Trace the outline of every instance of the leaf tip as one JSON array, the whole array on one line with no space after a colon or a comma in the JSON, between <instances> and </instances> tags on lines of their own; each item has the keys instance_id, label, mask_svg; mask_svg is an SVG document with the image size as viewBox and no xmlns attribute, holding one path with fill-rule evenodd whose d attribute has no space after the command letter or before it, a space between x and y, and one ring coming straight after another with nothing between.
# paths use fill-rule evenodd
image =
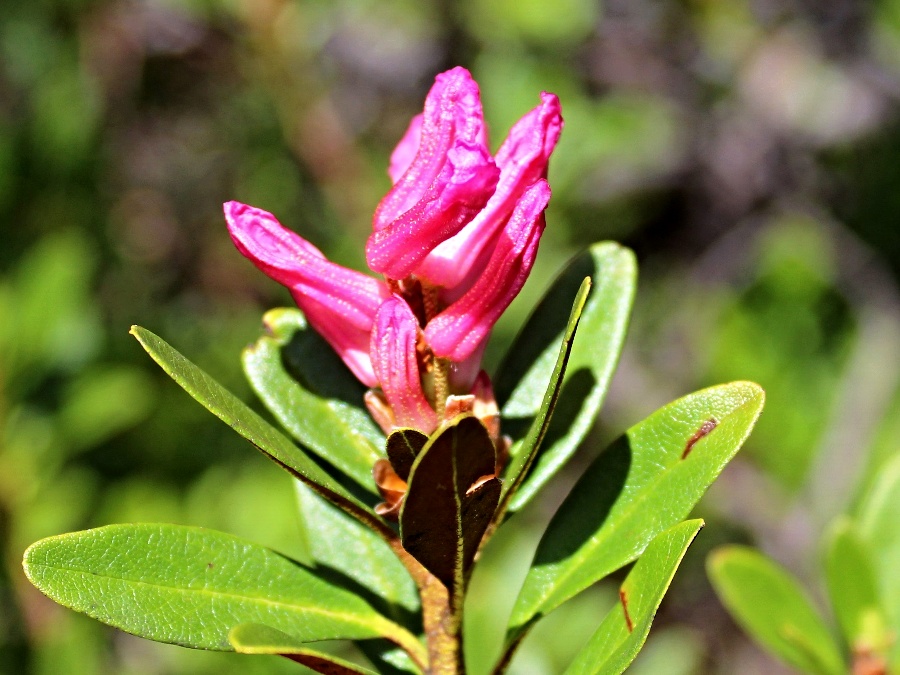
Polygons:
<instances>
[{"instance_id":1,"label":"leaf tip","mask_svg":"<svg viewBox=\"0 0 900 675\"><path fill-rule=\"evenodd\" d=\"M147 336L152 334L149 330L139 325L136 324L131 326L129 333L131 335L147 350L148 349L147 342Z\"/></svg>"},{"instance_id":2,"label":"leaf tip","mask_svg":"<svg viewBox=\"0 0 900 675\"><path fill-rule=\"evenodd\" d=\"M25 576L32 584L36 586L35 580L32 574L31 563L32 554L36 547L40 545L43 540L41 540L32 544L26 548L23 554L22 565Z\"/></svg>"},{"instance_id":3,"label":"leaf tip","mask_svg":"<svg viewBox=\"0 0 900 675\"><path fill-rule=\"evenodd\" d=\"M748 400L759 398L762 404L765 400L766 392L762 386L755 382L746 380L740 380L732 383L732 386L745 390Z\"/></svg>"}]
</instances>

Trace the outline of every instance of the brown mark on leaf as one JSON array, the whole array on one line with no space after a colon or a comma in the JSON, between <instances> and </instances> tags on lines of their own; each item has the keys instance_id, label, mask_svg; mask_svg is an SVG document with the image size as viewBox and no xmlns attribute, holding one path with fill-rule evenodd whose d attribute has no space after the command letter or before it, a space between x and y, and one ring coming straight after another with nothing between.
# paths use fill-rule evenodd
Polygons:
<instances>
[{"instance_id":1,"label":"brown mark on leaf","mask_svg":"<svg viewBox=\"0 0 900 675\"><path fill-rule=\"evenodd\" d=\"M213 562L208 562L207 564L207 568L209 569L213 569L215 565L214 564Z\"/></svg>"},{"instance_id":2,"label":"brown mark on leaf","mask_svg":"<svg viewBox=\"0 0 900 675\"><path fill-rule=\"evenodd\" d=\"M633 622L630 616L628 608L628 601L626 592L624 589L620 589L619 594L621 605L622 605L627 628L629 633L633 632L634 626Z\"/></svg>"},{"instance_id":3,"label":"brown mark on leaf","mask_svg":"<svg viewBox=\"0 0 900 675\"><path fill-rule=\"evenodd\" d=\"M688 440L685 446L681 459L685 459L689 454L696 443L706 436L716 428L718 424L718 422L715 418L711 417L701 425L701 426Z\"/></svg>"}]
</instances>

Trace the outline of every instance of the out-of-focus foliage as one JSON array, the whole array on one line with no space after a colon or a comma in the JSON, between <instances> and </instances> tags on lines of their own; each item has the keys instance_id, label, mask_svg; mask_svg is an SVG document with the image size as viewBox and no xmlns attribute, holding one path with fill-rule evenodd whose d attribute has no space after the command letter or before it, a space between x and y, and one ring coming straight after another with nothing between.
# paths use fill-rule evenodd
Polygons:
<instances>
[{"instance_id":1,"label":"out-of-focus foliage","mask_svg":"<svg viewBox=\"0 0 900 675\"><path fill-rule=\"evenodd\" d=\"M166 336L248 402L253 397L240 375L239 350L257 335L261 311L289 300L233 251L221 221L220 203L233 198L268 208L342 264L364 267L357 244L367 233L373 208L387 187L386 159L438 70L462 63L479 79L495 139L546 89L560 94L567 126L549 174L554 194L535 275L495 332L494 361L561 262L592 241L615 237L638 251L643 276L626 352L594 440L612 437L666 401L707 384L736 378L758 380L767 390L767 410L746 449L707 498L704 515L709 523L689 553L634 672L652 672L662 657L670 673L753 673L777 668L730 626L703 576L704 546L753 541L814 587L816 541L830 518L863 501L881 466L900 451L900 161L900 4L899 0L794 2L767 0L628 0L544 2L412 0L193 0L45 0L0 3L0 531L4 564L0 582L0 671L20 673L299 672L276 658L207 654L139 642L53 605L27 586L18 563L26 545L43 536L114 522L148 520L217 527L301 557L304 551L290 483L166 381L126 334L138 322ZM585 642L610 601L610 589L600 587L592 599L566 604L524 643L518 662L531 673L559 673ZM486 550L486 561L528 561L536 526L549 517L534 506L515 516L521 527ZM515 575L487 565L478 574L502 574L509 591L470 613L495 618L499 633L471 636L492 655L518 587Z\"/></svg>"}]
</instances>

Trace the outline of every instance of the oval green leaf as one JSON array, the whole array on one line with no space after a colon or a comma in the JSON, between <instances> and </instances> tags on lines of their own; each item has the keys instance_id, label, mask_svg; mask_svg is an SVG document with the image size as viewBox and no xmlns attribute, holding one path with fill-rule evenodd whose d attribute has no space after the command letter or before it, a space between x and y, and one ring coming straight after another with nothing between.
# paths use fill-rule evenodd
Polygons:
<instances>
[{"instance_id":1,"label":"oval green leaf","mask_svg":"<svg viewBox=\"0 0 900 675\"><path fill-rule=\"evenodd\" d=\"M230 631L228 637L230 643L236 652L244 654L267 655L280 655L288 658L324 675L376 675L375 672L326 653L313 649L307 644L279 630L260 624L240 624Z\"/></svg>"},{"instance_id":2,"label":"oval green leaf","mask_svg":"<svg viewBox=\"0 0 900 675\"><path fill-rule=\"evenodd\" d=\"M532 622L605 576L637 558L656 535L683 520L747 438L762 409L765 394L757 384L738 382L699 391L665 406L626 432L594 461L557 511L541 540L511 616L509 639L514 642Z\"/></svg>"},{"instance_id":3,"label":"oval green leaf","mask_svg":"<svg viewBox=\"0 0 900 675\"><path fill-rule=\"evenodd\" d=\"M592 278L592 291L581 315L579 331L569 355L563 382L551 421L538 456L525 481L509 505L512 512L521 509L571 456L588 433L600 409L623 346L635 290L637 270L633 252L612 242L601 242L572 260L541 301L511 347L495 379L495 390L500 404L505 434L520 440L539 413L566 329L571 301L585 277ZM511 450L513 457L524 450L519 442Z\"/></svg>"},{"instance_id":4,"label":"oval green leaf","mask_svg":"<svg viewBox=\"0 0 900 675\"><path fill-rule=\"evenodd\" d=\"M358 596L329 583L297 563L269 549L223 533L198 528L161 524L111 525L110 526L48 538L35 543L24 554L24 570L32 584L56 602L135 635L157 641L210 650L230 650L228 631L242 623L260 623L285 632L302 641L387 637L397 643L420 649L417 639L400 626L384 618Z\"/></svg>"},{"instance_id":5,"label":"oval green leaf","mask_svg":"<svg viewBox=\"0 0 900 675\"><path fill-rule=\"evenodd\" d=\"M852 653L867 657L885 658L892 641L891 633L881 602L870 550L858 533L854 522L847 517L838 519L832 527L827 537L825 561L826 580L831 604L839 625Z\"/></svg>"},{"instance_id":6,"label":"oval green leaf","mask_svg":"<svg viewBox=\"0 0 900 675\"><path fill-rule=\"evenodd\" d=\"M229 391L167 343L152 332L139 326L132 326L131 331L151 357L191 396L271 459L341 508L377 527L380 522L372 510L331 477L297 446Z\"/></svg>"},{"instance_id":7,"label":"oval green leaf","mask_svg":"<svg viewBox=\"0 0 900 675\"><path fill-rule=\"evenodd\" d=\"M281 425L306 448L334 466L368 491L376 493L372 477L372 466L382 455L385 438L364 407L364 387L343 364L328 344L316 333L309 328L302 312L294 309L277 309L266 312L263 321L268 333L243 351L242 360L245 373L256 394Z\"/></svg>"},{"instance_id":8,"label":"oval green leaf","mask_svg":"<svg viewBox=\"0 0 900 675\"><path fill-rule=\"evenodd\" d=\"M670 528L655 537L629 573L619 590L620 603L609 612L586 646L566 671L566 675L617 675L625 671L644 645L657 610L688 548L703 525L703 520L690 520Z\"/></svg>"},{"instance_id":9,"label":"oval green leaf","mask_svg":"<svg viewBox=\"0 0 900 675\"><path fill-rule=\"evenodd\" d=\"M720 599L741 627L761 645L792 666L805 672L823 675L839 675L848 671L831 633L801 587L788 572L752 548L741 546L727 546L716 550L709 558L707 567L710 579Z\"/></svg>"}]
</instances>

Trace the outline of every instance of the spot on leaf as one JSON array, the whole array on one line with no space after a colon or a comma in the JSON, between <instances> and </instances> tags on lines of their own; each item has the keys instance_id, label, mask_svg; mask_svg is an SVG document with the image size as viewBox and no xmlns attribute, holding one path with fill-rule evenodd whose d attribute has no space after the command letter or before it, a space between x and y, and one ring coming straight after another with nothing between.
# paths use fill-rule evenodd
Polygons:
<instances>
[{"instance_id":1,"label":"spot on leaf","mask_svg":"<svg viewBox=\"0 0 900 675\"><path fill-rule=\"evenodd\" d=\"M706 436L716 428L718 424L718 422L715 418L711 417L702 424L701 426L688 440L686 444L681 458L684 459L688 456L696 443Z\"/></svg>"}]
</instances>

